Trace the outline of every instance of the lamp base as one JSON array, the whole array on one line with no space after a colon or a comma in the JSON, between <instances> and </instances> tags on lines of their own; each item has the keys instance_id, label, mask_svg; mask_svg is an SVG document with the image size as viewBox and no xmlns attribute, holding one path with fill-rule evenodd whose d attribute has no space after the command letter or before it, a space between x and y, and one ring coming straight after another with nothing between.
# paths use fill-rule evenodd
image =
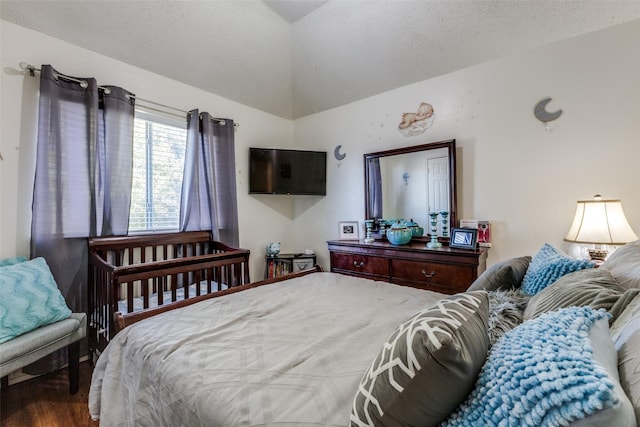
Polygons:
<instances>
[{"instance_id":1,"label":"lamp base","mask_svg":"<svg viewBox=\"0 0 640 427\"><path fill-rule=\"evenodd\" d=\"M608 253L608 251L603 249L588 249L588 251L589 255L592 260L604 261Z\"/></svg>"}]
</instances>

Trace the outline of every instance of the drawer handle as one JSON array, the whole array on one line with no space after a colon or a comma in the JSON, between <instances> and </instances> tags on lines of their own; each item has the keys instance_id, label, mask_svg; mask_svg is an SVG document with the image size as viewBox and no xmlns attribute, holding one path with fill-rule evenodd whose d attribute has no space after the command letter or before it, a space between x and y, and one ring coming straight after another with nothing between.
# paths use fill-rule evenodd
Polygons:
<instances>
[{"instance_id":1,"label":"drawer handle","mask_svg":"<svg viewBox=\"0 0 640 427\"><path fill-rule=\"evenodd\" d=\"M433 278L431 277L435 276L436 272L434 271L430 272L432 273L427 274L425 270L423 268L422 272L423 276L425 276L427 278Z\"/></svg>"},{"instance_id":2,"label":"drawer handle","mask_svg":"<svg viewBox=\"0 0 640 427\"><path fill-rule=\"evenodd\" d=\"M359 263L354 260L353 263L354 267L359 268L363 268L365 263L363 262L365 261L360 261Z\"/></svg>"}]
</instances>

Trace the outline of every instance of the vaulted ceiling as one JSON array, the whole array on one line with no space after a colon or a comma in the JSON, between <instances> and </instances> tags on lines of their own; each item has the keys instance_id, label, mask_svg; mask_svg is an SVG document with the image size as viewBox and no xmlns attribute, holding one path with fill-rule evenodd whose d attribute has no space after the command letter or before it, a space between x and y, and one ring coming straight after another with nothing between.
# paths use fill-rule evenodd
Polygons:
<instances>
[{"instance_id":1,"label":"vaulted ceiling","mask_svg":"<svg viewBox=\"0 0 640 427\"><path fill-rule=\"evenodd\" d=\"M0 0L0 15L3 19L119 60L285 118L297 118L342 105L402 86L518 52L640 18L640 1L590 0L309 0L210 0L206 1L186 0Z\"/></svg>"}]
</instances>

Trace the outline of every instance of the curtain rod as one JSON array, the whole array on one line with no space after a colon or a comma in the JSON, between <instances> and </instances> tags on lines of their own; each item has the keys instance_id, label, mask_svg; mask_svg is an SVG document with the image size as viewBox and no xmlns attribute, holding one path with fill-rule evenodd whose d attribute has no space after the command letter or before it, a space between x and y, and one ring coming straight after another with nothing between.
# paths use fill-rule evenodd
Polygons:
<instances>
[{"instance_id":1,"label":"curtain rod","mask_svg":"<svg viewBox=\"0 0 640 427\"><path fill-rule=\"evenodd\" d=\"M190 114L190 112L174 107L159 103L139 97L135 95L129 94L129 97L141 102L180 112L186 117ZM57 72L53 74L55 78L62 78L79 84L83 88L88 88L88 83L84 80L77 79ZM20 62L19 65L21 69L29 72L30 76L34 77L36 72L41 72L41 69L37 68L34 66L24 62ZM105 94L109 95L111 91L108 87L98 86L98 89L103 90ZM226 120L222 118L211 117L211 120L219 122L224 125ZM146 107L154 111L163 112L162 110ZM234 127L239 127L239 123L234 123ZM183 116L175 115L181 117Z\"/></svg>"}]
</instances>

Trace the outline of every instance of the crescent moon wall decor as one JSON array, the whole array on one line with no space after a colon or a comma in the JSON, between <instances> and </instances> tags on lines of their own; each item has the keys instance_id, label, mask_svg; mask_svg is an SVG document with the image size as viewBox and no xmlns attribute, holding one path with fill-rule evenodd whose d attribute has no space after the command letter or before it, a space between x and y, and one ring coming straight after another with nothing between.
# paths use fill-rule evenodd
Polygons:
<instances>
[{"instance_id":1,"label":"crescent moon wall decor","mask_svg":"<svg viewBox=\"0 0 640 427\"><path fill-rule=\"evenodd\" d=\"M546 97L537 103L534 108L534 114L537 119L545 123L558 119L562 114L562 108L554 112L548 112L546 109L547 104L551 103L552 97Z\"/></svg>"},{"instance_id":2,"label":"crescent moon wall decor","mask_svg":"<svg viewBox=\"0 0 640 427\"><path fill-rule=\"evenodd\" d=\"M337 145L334 150L334 157L339 161L343 160L346 156L346 153L340 153L341 145Z\"/></svg>"}]
</instances>

